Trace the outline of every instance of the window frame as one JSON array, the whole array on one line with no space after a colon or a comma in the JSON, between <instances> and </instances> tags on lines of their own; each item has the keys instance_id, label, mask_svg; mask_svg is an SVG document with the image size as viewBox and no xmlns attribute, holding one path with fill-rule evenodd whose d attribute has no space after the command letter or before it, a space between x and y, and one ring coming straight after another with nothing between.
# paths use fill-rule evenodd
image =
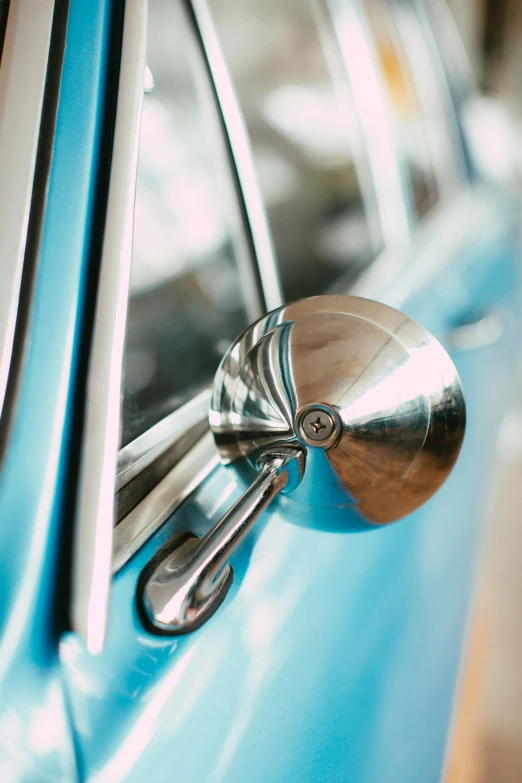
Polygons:
<instances>
[{"instance_id":1,"label":"window frame","mask_svg":"<svg viewBox=\"0 0 522 783\"><path fill-rule=\"evenodd\" d=\"M402 168L399 163L393 125L372 42L371 28L359 0L323 0L338 42L353 93L356 109L363 133L363 140L375 190L384 246L379 256L388 252L390 247L401 246L409 242L412 230L411 214L408 209L407 186ZM339 288L344 284L340 281Z\"/></svg>"},{"instance_id":2,"label":"window frame","mask_svg":"<svg viewBox=\"0 0 522 783\"><path fill-rule=\"evenodd\" d=\"M306 0L308 20L313 20L315 39L322 56L325 70L329 78L333 92L339 100L339 104L347 108L353 117L356 130L356 139L349 149L357 182L361 206L364 212L372 258L377 257L386 243L382 223L382 216L379 207L379 195L376 191L375 182L375 171L372 167L372 160L366 141L365 126L356 97L353 92L352 74L347 66L346 52L340 39L330 4L325 0ZM343 270L339 269L338 277L326 290L334 290L338 283L344 276ZM208 9L211 0L193 0L198 5ZM219 31L218 9L214 9L214 28ZM401 224L395 213L393 225ZM242 126L247 126L242 114L241 119ZM257 165L252 177L258 177ZM240 112L244 111L239 100ZM269 222L274 223L272 217ZM289 301L285 296L285 302Z\"/></svg>"},{"instance_id":3,"label":"window frame","mask_svg":"<svg viewBox=\"0 0 522 783\"><path fill-rule=\"evenodd\" d=\"M282 290L269 227L255 172L249 138L214 28L214 23L204 0L186 0L182 5L186 18L187 30L199 55L202 71L196 75L202 83L202 95L214 117L227 160L231 182L240 219L239 225L249 249L248 261L253 284L258 286L257 302L250 297L248 310L252 321L283 304ZM187 438L190 431L198 428L203 419L207 419L211 388L211 383L207 388L169 414L118 451L116 491L120 490L132 480L138 479L140 472L161 458L169 448L175 447L176 443ZM128 523L125 518L135 511L131 509L124 517L117 516L118 535L128 541L128 536L122 533ZM243 293L248 301L248 287L244 283L245 272L240 280ZM181 458L170 465L165 472L173 471ZM149 526L148 515L144 515L143 526ZM135 545L130 541L129 552Z\"/></svg>"},{"instance_id":4,"label":"window frame","mask_svg":"<svg viewBox=\"0 0 522 783\"><path fill-rule=\"evenodd\" d=\"M449 115L449 128L458 175L455 189L439 200L432 210L415 223L410 220L410 232L403 243L389 245L348 291L345 287L340 292L366 297L385 295L386 287L406 268L423 277L430 273L423 260L417 262L417 252L441 235L441 228L447 227L447 222L454 226L454 214L462 214L463 205L467 209L476 196L472 193L474 182L473 171L469 164L459 113L448 76L446 60L455 48L462 56L464 51L449 11L443 0L430 0L427 8L421 0L408 0L416 9L423 32L430 47L431 58L439 86L439 93ZM465 236L470 227L467 222L463 229L441 242L441 255L445 255L457 235ZM461 69L464 74L466 86L472 84L471 67L465 68L465 62ZM404 197L411 210L412 204L409 185L405 183ZM448 32L446 25L451 28L451 52L445 50L450 48L446 39Z\"/></svg>"},{"instance_id":5,"label":"window frame","mask_svg":"<svg viewBox=\"0 0 522 783\"><path fill-rule=\"evenodd\" d=\"M208 388L119 451L120 407L126 316L130 284L133 215L146 58L147 0L125 5L120 71L114 140L105 228L90 358L85 407L85 427L81 448L72 569L71 625L84 640L90 653L98 654L102 651L106 631L112 575L166 519L149 507L166 483L174 481L178 488L174 496L180 503L218 463L217 453L208 433L199 438L145 497L146 510L142 501L115 527L114 503L116 491L121 490L208 417ZM230 174L248 247L250 270L253 277L258 277L259 314L282 304L281 288L262 200L255 176L248 139L209 15L203 2L184 0L182 6L186 15L189 34L194 37L207 77L211 109L222 129L222 139L230 167Z\"/></svg>"},{"instance_id":6,"label":"window frame","mask_svg":"<svg viewBox=\"0 0 522 783\"><path fill-rule=\"evenodd\" d=\"M371 51L373 64L378 76L379 85L386 105L396 155L401 171L401 178L403 185L403 195L408 206L410 230L411 236L430 219L433 214L439 212L453 195L457 193L465 182L465 164L455 137L454 129L456 121L445 121L438 131L444 133L455 167L453 172L450 167L441 165L433 152L435 133L428 131L426 120L428 115L426 108L435 101L441 116L448 115L454 117L455 111L448 92L449 87L431 26L422 6L417 0L393 0L389 5L389 12L394 28L393 35L399 43L411 75L417 96L429 151L429 157L438 192L436 201L424 215L417 216L413 198L412 187L404 160L397 140L398 132L390 99L381 75L373 28L363 3L360 3L363 22ZM418 34L423 39L432 79L429 100L425 90L418 80L418 75L411 58L411 45L405 40L400 21L401 6L407 6L413 15Z\"/></svg>"},{"instance_id":7,"label":"window frame","mask_svg":"<svg viewBox=\"0 0 522 783\"><path fill-rule=\"evenodd\" d=\"M24 268L29 273L33 258L26 258L26 252L34 256L34 250L28 243L30 216L34 196L38 197L37 189L45 191L45 182L37 184L37 158L41 127L44 122L44 96L49 62L53 22L58 9L54 0L43 0L35 5L29 0L7 3L7 10L2 9L0 51L0 174L2 182L10 182L10 187L0 190L0 256L3 260L2 281L0 288L0 414L2 449L5 445L9 414L8 406L9 386L16 381L17 367L15 345L18 331L23 342L24 323L18 330L17 321L22 309Z\"/></svg>"},{"instance_id":8,"label":"window frame","mask_svg":"<svg viewBox=\"0 0 522 783\"><path fill-rule=\"evenodd\" d=\"M219 60L221 56L217 39L212 38L211 20L202 20L210 27L207 33L209 53L191 0L179 0L180 18L186 38L188 68L194 81L196 97L205 116L206 125L216 147L220 148L218 164L226 190L224 197L229 203L229 214L234 220L233 242L236 253L238 280L248 324L262 316L267 310L282 304L281 287L271 245L271 238L267 228L263 226L262 201L259 206L255 203L257 183L240 176L240 171L248 166L248 138L242 140L241 129L235 130L242 120L235 111L234 96L224 62ZM118 455L118 473L135 452L139 453L147 447L158 459L176 439L185 438L187 433L186 421L193 421L192 427L197 427L202 417L209 413L199 405L199 417L194 419L194 404L200 393L196 394L120 448ZM240 152L237 156L229 134L229 128L234 128L234 139ZM243 179L249 183L250 204L243 190ZM201 395L209 395L210 384L201 391ZM252 225L251 214L254 210L256 222ZM215 73L211 65L211 59L216 61ZM150 456L145 460L149 465Z\"/></svg>"},{"instance_id":9,"label":"window frame","mask_svg":"<svg viewBox=\"0 0 522 783\"><path fill-rule=\"evenodd\" d=\"M108 617L113 541L113 511L119 437L119 417L126 313L130 279L133 212L145 64L146 16L146 0L125 4L117 105L106 217L91 345L84 414L84 430L81 448L74 531L70 616L72 627L84 640L90 654L99 654L103 648Z\"/></svg>"},{"instance_id":10,"label":"window frame","mask_svg":"<svg viewBox=\"0 0 522 783\"><path fill-rule=\"evenodd\" d=\"M428 0L427 5L416 0L419 13L432 41L437 61L445 86L445 96L452 109L455 143L464 162L464 178L469 182L473 181L477 174L462 116L462 110L468 100L478 93L478 87L472 65L466 51L450 9L445 0Z\"/></svg>"},{"instance_id":11,"label":"window frame","mask_svg":"<svg viewBox=\"0 0 522 783\"><path fill-rule=\"evenodd\" d=\"M450 171L450 166L436 164L436 174L439 185L441 202L445 201L463 185L467 183L467 170L459 134L457 116L451 93L446 71L436 39L433 27L429 19L427 9L423 2L419 0L408 0L415 15L415 23L420 36L425 44L429 66L433 79L433 91L429 101L424 98L423 92L419 91L423 103L429 104L432 97L437 103L440 114L444 119L444 135L449 148L453 166Z\"/></svg>"}]
</instances>

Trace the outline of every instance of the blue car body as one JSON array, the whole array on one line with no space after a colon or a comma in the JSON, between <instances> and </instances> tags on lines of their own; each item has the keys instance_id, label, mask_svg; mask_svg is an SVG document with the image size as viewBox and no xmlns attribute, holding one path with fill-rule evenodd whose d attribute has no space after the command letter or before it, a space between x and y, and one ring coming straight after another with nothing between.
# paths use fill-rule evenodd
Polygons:
<instances>
[{"instance_id":1,"label":"blue car body","mask_svg":"<svg viewBox=\"0 0 522 783\"><path fill-rule=\"evenodd\" d=\"M143 625L136 599L138 577L155 552L178 530L203 534L244 487L231 468L219 466L114 576L107 635L102 653L93 657L69 626L70 548L75 516L74 478L80 458L90 330L96 293L97 255L103 224L103 198L121 31L121 8L108 0L69 0L52 154L18 384L11 411L0 473L0 556L2 580L0 611L0 765L6 781L114 781L265 783L271 781L382 783L434 783L441 778L474 581L496 435L513 393L519 339L517 205L508 194L470 172L460 207L411 246L402 269L390 277L375 278L362 293L398 308L423 324L449 348L465 389L468 423L464 445L455 470L438 495L404 521L373 532L341 534L328 530L328 522L279 500L233 555L234 583L222 608L199 632L175 639L152 635ZM504 331L496 343L468 351L450 347L451 331L490 312L501 313Z\"/></svg>"}]
</instances>

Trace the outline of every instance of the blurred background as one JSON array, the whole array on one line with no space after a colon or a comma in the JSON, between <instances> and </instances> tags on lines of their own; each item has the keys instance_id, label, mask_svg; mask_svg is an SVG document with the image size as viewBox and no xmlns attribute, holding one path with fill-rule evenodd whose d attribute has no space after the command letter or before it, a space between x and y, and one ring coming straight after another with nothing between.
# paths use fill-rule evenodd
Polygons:
<instances>
[{"instance_id":1,"label":"blurred background","mask_svg":"<svg viewBox=\"0 0 522 783\"><path fill-rule=\"evenodd\" d=\"M522 494L522 394L519 389L519 406L506 418L498 443L498 460L483 556L475 616L469 636L467 657L461 683L453 742L447 774L447 783L520 783L522 779L522 616L518 599L522 594L522 528L520 517ZM518 0L448 0L481 90L481 98L473 110L480 118L484 136L483 143L491 149L493 164L522 191L522 146L520 142L522 115L522 3Z\"/></svg>"}]
</instances>

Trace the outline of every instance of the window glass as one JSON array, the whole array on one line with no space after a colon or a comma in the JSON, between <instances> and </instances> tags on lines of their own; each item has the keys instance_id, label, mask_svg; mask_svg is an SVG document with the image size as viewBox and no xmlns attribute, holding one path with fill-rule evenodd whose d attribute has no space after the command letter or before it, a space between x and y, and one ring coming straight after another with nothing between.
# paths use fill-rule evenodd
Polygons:
<instances>
[{"instance_id":1,"label":"window glass","mask_svg":"<svg viewBox=\"0 0 522 783\"><path fill-rule=\"evenodd\" d=\"M228 172L225 152L205 73L190 36L181 3L165 0L149 0L146 86L141 131L136 199L131 286L126 334L122 413L122 447L181 404L210 382L227 345L247 326L247 315L240 284L240 264L247 264L237 208Z\"/></svg>"},{"instance_id":2,"label":"window glass","mask_svg":"<svg viewBox=\"0 0 522 783\"><path fill-rule=\"evenodd\" d=\"M422 217L433 207L438 198L437 184L422 106L411 69L394 22L389 3L382 0L363 0L375 39L381 73L386 87L397 128L396 139L400 149L401 160L405 163L411 184L414 205L418 217Z\"/></svg>"},{"instance_id":3,"label":"window glass","mask_svg":"<svg viewBox=\"0 0 522 783\"><path fill-rule=\"evenodd\" d=\"M250 137L257 174L273 237L285 298L290 300L323 292L342 276L356 276L373 257L380 247L379 227L366 212L362 192L373 191L367 170L357 117L335 37L320 3L294 0L211 0L210 4L228 68L240 103Z\"/></svg>"}]
</instances>

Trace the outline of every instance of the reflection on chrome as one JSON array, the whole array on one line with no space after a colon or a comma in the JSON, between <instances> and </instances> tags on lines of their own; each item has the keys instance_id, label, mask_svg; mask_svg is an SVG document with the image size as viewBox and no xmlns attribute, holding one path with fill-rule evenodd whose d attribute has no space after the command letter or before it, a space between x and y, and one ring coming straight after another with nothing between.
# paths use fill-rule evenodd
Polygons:
<instances>
[{"instance_id":1,"label":"reflection on chrome","mask_svg":"<svg viewBox=\"0 0 522 783\"><path fill-rule=\"evenodd\" d=\"M303 470L301 451L287 450L261 460L259 472L254 482L223 517L201 540L191 534L181 534L177 542L172 542L165 547L165 555L157 565L155 559L142 575L143 593L143 602L146 614L152 625L166 633L181 634L197 629L211 616L227 594L232 578L232 569L226 562L230 554L250 529L261 513L282 490L291 491L300 481Z\"/></svg>"},{"instance_id":2,"label":"reflection on chrome","mask_svg":"<svg viewBox=\"0 0 522 783\"><path fill-rule=\"evenodd\" d=\"M142 575L140 590L147 621L163 633L187 633L203 624L223 601L231 582L232 571L226 560L263 511L280 492L318 509L318 523L327 508L346 512L346 531L368 523L383 525L411 513L431 497L449 475L459 453L465 426L465 405L461 386L454 364L440 344L424 328L396 310L376 302L352 296L322 296L301 300L272 312L247 329L228 350L216 375L209 421L223 462L250 462L259 472L250 487L202 539L183 533L160 552Z\"/></svg>"},{"instance_id":3,"label":"reflection on chrome","mask_svg":"<svg viewBox=\"0 0 522 783\"><path fill-rule=\"evenodd\" d=\"M147 94L153 92L155 86L154 79L153 75L148 65L146 65L144 73L144 93Z\"/></svg>"},{"instance_id":4,"label":"reflection on chrome","mask_svg":"<svg viewBox=\"0 0 522 783\"><path fill-rule=\"evenodd\" d=\"M324 296L297 301L268 315L249 328L228 351L218 371L214 387L210 421L223 462L232 462L246 456L253 465L263 452L283 446L305 449L307 459L303 484L308 484L307 502L315 506L331 507L350 506L368 521L380 524L391 522L414 511L437 490L451 471L459 452L464 432L465 408L461 385L454 365L440 344L422 327L391 307L358 297ZM297 424L305 408L328 412L341 425L337 439L323 443L305 439Z\"/></svg>"}]
</instances>

